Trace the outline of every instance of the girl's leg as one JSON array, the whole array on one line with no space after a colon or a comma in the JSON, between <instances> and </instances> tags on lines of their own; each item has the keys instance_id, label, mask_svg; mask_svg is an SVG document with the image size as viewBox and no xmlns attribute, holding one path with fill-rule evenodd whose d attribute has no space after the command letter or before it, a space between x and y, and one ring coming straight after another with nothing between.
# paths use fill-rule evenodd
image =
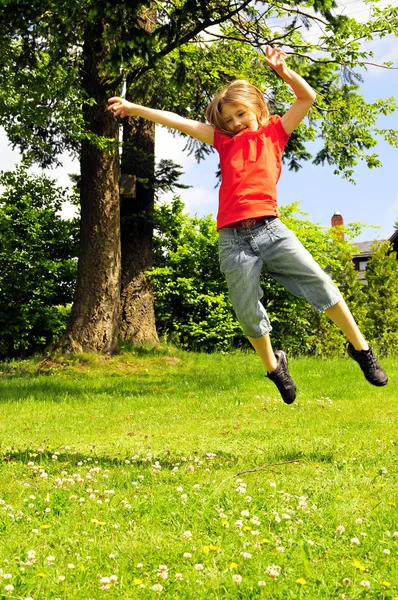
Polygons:
<instances>
[{"instance_id":1,"label":"girl's leg","mask_svg":"<svg viewBox=\"0 0 398 600\"><path fill-rule=\"evenodd\" d=\"M269 334L264 334L266 335L256 338L247 337L260 357L267 371L267 376L277 387L282 397L283 401L287 404L293 403L296 397L296 386L288 370L288 362L285 353L282 351L273 352L272 345L270 339Z\"/></svg>"},{"instance_id":2,"label":"girl's leg","mask_svg":"<svg viewBox=\"0 0 398 600\"><path fill-rule=\"evenodd\" d=\"M265 335L257 338L247 337L253 347L256 351L263 363L268 373L274 371L277 367L277 360L274 353L271 342L269 334L265 334Z\"/></svg>"},{"instance_id":3,"label":"girl's leg","mask_svg":"<svg viewBox=\"0 0 398 600\"><path fill-rule=\"evenodd\" d=\"M364 350L368 350L369 347L365 339L359 329L344 299L342 299L331 307L325 310L325 312L330 319L338 326L357 351Z\"/></svg>"},{"instance_id":4,"label":"girl's leg","mask_svg":"<svg viewBox=\"0 0 398 600\"><path fill-rule=\"evenodd\" d=\"M388 376L377 360L372 349L367 343L359 329L351 313L344 300L342 298L339 302L325 311L331 320L338 326L348 339L350 343L348 346L348 353L360 366L367 380L372 384L376 386L383 386L387 384L388 380Z\"/></svg>"}]
</instances>

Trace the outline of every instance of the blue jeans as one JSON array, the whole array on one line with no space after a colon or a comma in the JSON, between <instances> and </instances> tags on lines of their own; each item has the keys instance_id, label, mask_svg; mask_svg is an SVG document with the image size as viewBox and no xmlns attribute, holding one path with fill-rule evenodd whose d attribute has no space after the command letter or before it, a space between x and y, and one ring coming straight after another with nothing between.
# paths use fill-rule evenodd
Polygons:
<instances>
[{"instance_id":1,"label":"blue jeans","mask_svg":"<svg viewBox=\"0 0 398 600\"><path fill-rule=\"evenodd\" d=\"M234 228L223 228L219 230L219 250L220 268L227 281L230 298L237 317L246 336L257 338L269 333L272 328L264 306L260 301L263 296L263 292L260 286L260 277L263 266L268 273L294 295L304 298L320 313L340 301L341 295L337 287L301 243L292 231L277 218L272 220L266 220L250 227Z\"/></svg>"}]
</instances>

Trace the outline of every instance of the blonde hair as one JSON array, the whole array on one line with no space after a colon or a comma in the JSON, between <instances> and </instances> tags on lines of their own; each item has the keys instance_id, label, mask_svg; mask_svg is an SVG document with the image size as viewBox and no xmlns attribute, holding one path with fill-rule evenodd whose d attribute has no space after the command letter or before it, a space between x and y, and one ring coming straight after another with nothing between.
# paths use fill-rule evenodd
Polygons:
<instances>
[{"instance_id":1,"label":"blonde hair","mask_svg":"<svg viewBox=\"0 0 398 600\"><path fill-rule=\"evenodd\" d=\"M206 111L206 118L209 123L219 130L229 135L234 135L227 127L225 120L222 114L222 109L225 104L230 104L242 106L256 114L259 126L262 127L267 121L269 117L269 111L262 92L255 86L244 80L236 80L217 93L213 100L209 104Z\"/></svg>"}]
</instances>

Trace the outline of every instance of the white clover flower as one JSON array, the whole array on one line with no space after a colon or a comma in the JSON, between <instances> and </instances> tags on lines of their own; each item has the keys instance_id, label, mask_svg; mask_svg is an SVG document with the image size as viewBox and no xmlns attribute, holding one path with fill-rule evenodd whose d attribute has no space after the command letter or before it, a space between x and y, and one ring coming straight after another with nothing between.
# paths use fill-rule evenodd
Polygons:
<instances>
[{"instance_id":1,"label":"white clover flower","mask_svg":"<svg viewBox=\"0 0 398 600\"><path fill-rule=\"evenodd\" d=\"M191 531L186 531L183 533L183 537L186 539L188 539L192 538L192 534Z\"/></svg>"},{"instance_id":2,"label":"white clover flower","mask_svg":"<svg viewBox=\"0 0 398 600\"><path fill-rule=\"evenodd\" d=\"M252 558L252 554L248 552L240 552L241 556L245 559L250 559Z\"/></svg>"},{"instance_id":3,"label":"white clover flower","mask_svg":"<svg viewBox=\"0 0 398 600\"><path fill-rule=\"evenodd\" d=\"M237 584L240 584L242 581L242 576L238 574L234 574L232 577L233 582Z\"/></svg>"},{"instance_id":4,"label":"white clover flower","mask_svg":"<svg viewBox=\"0 0 398 600\"><path fill-rule=\"evenodd\" d=\"M389 554L391 553L389 549L387 549L387 548L383 550L383 553L387 555L391 555Z\"/></svg>"},{"instance_id":5,"label":"white clover flower","mask_svg":"<svg viewBox=\"0 0 398 600\"><path fill-rule=\"evenodd\" d=\"M356 520L356 524L361 524L363 523L363 519L361 518L357 518Z\"/></svg>"},{"instance_id":6,"label":"white clover flower","mask_svg":"<svg viewBox=\"0 0 398 600\"><path fill-rule=\"evenodd\" d=\"M197 564L194 566L195 570L200 571L204 569L204 568L203 564L199 564L201 563Z\"/></svg>"},{"instance_id":7,"label":"white clover flower","mask_svg":"<svg viewBox=\"0 0 398 600\"><path fill-rule=\"evenodd\" d=\"M6 588L4 588L7 593L12 593L14 590L14 586L11 584L9 584L4 587Z\"/></svg>"},{"instance_id":8,"label":"white clover flower","mask_svg":"<svg viewBox=\"0 0 398 600\"><path fill-rule=\"evenodd\" d=\"M266 573L273 579L277 579L279 576L281 571L281 567L276 565L269 565L266 569Z\"/></svg>"},{"instance_id":9,"label":"white clover flower","mask_svg":"<svg viewBox=\"0 0 398 600\"><path fill-rule=\"evenodd\" d=\"M370 587L370 582L367 580L362 580L360 583L361 586L365 589L369 589Z\"/></svg>"},{"instance_id":10,"label":"white clover flower","mask_svg":"<svg viewBox=\"0 0 398 600\"><path fill-rule=\"evenodd\" d=\"M161 592L163 590L163 586L160 584L154 584L151 589L156 592Z\"/></svg>"},{"instance_id":11,"label":"white clover flower","mask_svg":"<svg viewBox=\"0 0 398 600\"><path fill-rule=\"evenodd\" d=\"M160 565L157 571L158 577L160 578L167 579L168 577L168 567L165 565Z\"/></svg>"},{"instance_id":12,"label":"white clover flower","mask_svg":"<svg viewBox=\"0 0 398 600\"><path fill-rule=\"evenodd\" d=\"M181 581L183 580L183 576L182 573L175 573L175 578L176 580Z\"/></svg>"},{"instance_id":13,"label":"white clover flower","mask_svg":"<svg viewBox=\"0 0 398 600\"><path fill-rule=\"evenodd\" d=\"M258 586L262 587L266 586L266 582L262 580L261 580L259 581L258 582Z\"/></svg>"},{"instance_id":14,"label":"white clover flower","mask_svg":"<svg viewBox=\"0 0 398 600\"><path fill-rule=\"evenodd\" d=\"M244 517L248 517L250 516L250 512L246 509L245 509L241 511L241 516Z\"/></svg>"},{"instance_id":15,"label":"white clover flower","mask_svg":"<svg viewBox=\"0 0 398 600\"><path fill-rule=\"evenodd\" d=\"M357 537L353 537L352 539L351 537L351 543L353 544L360 545L360 541Z\"/></svg>"},{"instance_id":16,"label":"white clover flower","mask_svg":"<svg viewBox=\"0 0 398 600\"><path fill-rule=\"evenodd\" d=\"M281 522L281 520L278 513L275 511L273 514L276 522L279 523Z\"/></svg>"},{"instance_id":17,"label":"white clover flower","mask_svg":"<svg viewBox=\"0 0 398 600\"><path fill-rule=\"evenodd\" d=\"M239 529L243 527L243 522L242 520L238 520L237 521L236 520L234 524L238 529L239 527Z\"/></svg>"},{"instance_id":18,"label":"white clover flower","mask_svg":"<svg viewBox=\"0 0 398 600\"><path fill-rule=\"evenodd\" d=\"M339 535L343 534L345 531L345 527L343 525L339 525L336 529L336 532L335 533Z\"/></svg>"}]
</instances>

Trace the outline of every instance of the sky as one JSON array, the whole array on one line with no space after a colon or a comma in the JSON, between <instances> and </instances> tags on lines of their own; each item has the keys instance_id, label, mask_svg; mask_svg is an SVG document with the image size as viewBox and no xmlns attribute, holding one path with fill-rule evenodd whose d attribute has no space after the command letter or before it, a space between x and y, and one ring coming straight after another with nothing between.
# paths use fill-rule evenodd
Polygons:
<instances>
[{"instance_id":1,"label":"sky","mask_svg":"<svg viewBox=\"0 0 398 600\"><path fill-rule=\"evenodd\" d=\"M355 241L368 241L378 239L388 239L394 231L394 224L398 219L398 150L381 140L373 151L379 153L383 167L370 169L364 164L357 165L354 172L355 185L333 174L333 167L313 165L308 161L299 172L291 172L285 165L278 186L278 200L280 207L300 200L300 209L307 214L306 218L325 227L329 227L333 213L337 211L343 215L344 223L359 222L377 227L363 227L361 235ZM182 166L185 173L180 182L193 187L179 192L189 214L203 216L210 214L216 217L218 195L216 173L218 166L218 157L215 152L199 164L183 150L186 142L181 136L175 136L164 128L156 126L156 160L167 158ZM398 103L398 69L391 70L370 66L362 73L364 80L359 89L368 103L377 99L394 96ZM375 54L374 60L380 63L390 59L398 66L398 39L389 35L386 39L369 42ZM19 152L11 150L4 131L0 129L1 170L12 170L20 160ZM70 185L69 174L79 172L78 163L64 155L62 168L45 171L50 176L56 178L61 186ZM341 2L342 9L357 18L365 18L364 4L360 0ZM398 110L394 115L380 119L378 125L398 130ZM66 218L73 214L73 207L65 206L63 213ZM169 201L173 195L164 195L164 201ZM397 6L397 0L391 0L391 4ZM36 168L35 173L41 172Z\"/></svg>"}]
</instances>

